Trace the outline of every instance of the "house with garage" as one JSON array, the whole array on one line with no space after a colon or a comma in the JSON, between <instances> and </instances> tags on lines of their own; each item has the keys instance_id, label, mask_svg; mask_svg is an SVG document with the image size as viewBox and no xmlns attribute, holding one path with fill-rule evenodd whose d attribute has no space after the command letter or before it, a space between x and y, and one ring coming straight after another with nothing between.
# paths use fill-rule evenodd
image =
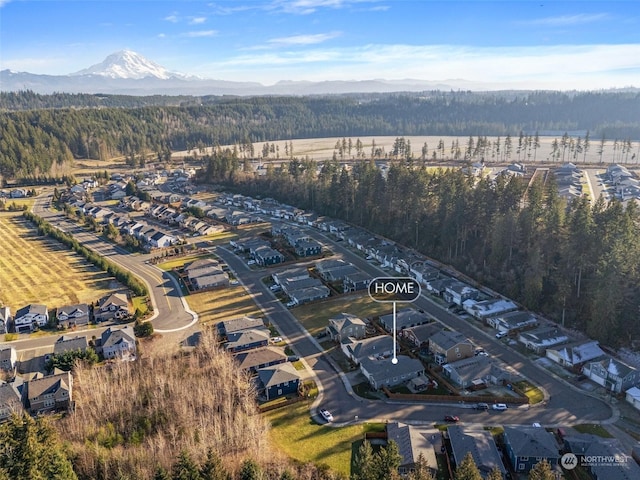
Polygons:
<instances>
[{"instance_id":1,"label":"house with garage","mask_svg":"<svg viewBox=\"0 0 640 480\"><path fill-rule=\"evenodd\" d=\"M427 262L422 262L418 261L411 265L409 271L410 275L423 285L427 283L428 281L437 279L440 274L439 270L431 265Z\"/></svg>"},{"instance_id":2,"label":"house with garage","mask_svg":"<svg viewBox=\"0 0 640 480\"><path fill-rule=\"evenodd\" d=\"M352 337L344 339L340 342L340 347L345 356L355 364L359 365L364 358L383 358L391 356L393 353L394 342L392 337L388 335L377 336L359 340Z\"/></svg>"},{"instance_id":3,"label":"house with garage","mask_svg":"<svg viewBox=\"0 0 640 480\"><path fill-rule=\"evenodd\" d=\"M399 332L399 336L403 338L416 347L421 348L428 349L429 339L435 334L442 330L442 325L438 322L432 322L425 324L403 329Z\"/></svg>"},{"instance_id":4,"label":"house with garage","mask_svg":"<svg viewBox=\"0 0 640 480\"><path fill-rule=\"evenodd\" d=\"M504 381L511 381L512 375L505 369L488 357L484 356L474 356L472 357L449 363L443 366L443 375L449 379L452 383L461 388L466 389L480 389L485 388L491 384L496 385L500 384Z\"/></svg>"},{"instance_id":5,"label":"house with garage","mask_svg":"<svg viewBox=\"0 0 640 480\"><path fill-rule=\"evenodd\" d=\"M540 355L544 355L547 349L567 342L569 341L569 336L563 331L557 327L553 326L545 326L520 333L518 340L521 343L528 349Z\"/></svg>"},{"instance_id":6,"label":"house with garage","mask_svg":"<svg viewBox=\"0 0 640 480\"><path fill-rule=\"evenodd\" d=\"M30 304L19 309L15 314L14 321L15 329L17 333L30 332L37 328L45 327L49 321L49 314L46 306L41 304Z\"/></svg>"},{"instance_id":7,"label":"house with garage","mask_svg":"<svg viewBox=\"0 0 640 480\"><path fill-rule=\"evenodd\" d=\"M94 310L94 317L97 323L98 322L115 319L119 320L128 317L130 313L129 303L126 294L122 293L115 293L99 299L98 306Z\"/></svg>"},{"instance_id":8,"label":"house with garage","mask_svg":"<svg viewBox=\"0 0 640 480\"><path fill-rule=\"evenodd\" d=\"M83 351L87 350L88 346L88 342L86 336L77 336L73 337L69 336L61 336L54 344L53 355L61 355L67 352L78 351Z\"/></svg>"},{"instance_id":9,"label":"house with garage","mask_svg":"<svg viewBox=\"0 0 640 480\"><path fill-rule=\"evenodd\" d=\"M269 346L260 348L249 350L234 354L233 356L240 369L256 374L259 369L280 364L287 362L288 358L281 347Z\"/></svg>"},{"instance_id":10,"label":"house with garage","mask_svg":"<svg viewBox=\"0 0 640 480\"><path fill-rule=\"evenodd\" d=\"M73 378L70 372L65 372L30 380L26 383L27 399L28 408L31 414L38 414L64 410L69 409L72 404L73 392Z\"/></svg>"},{"instance_id":11,"label":"house with garage","mask_svg":"<svg viewBox=\"0 0 640 480\"><path fill-rule=\"evenodd\" d=\"M135 359L137 350L134 332L132 327L128 326L117 330L109 328L102 333L97 351L100 354L106 359L114 359L131 360Z\"/></svg>"},{"instance_id":12,"label":"house with garage","mask_svg":"<svg viewBox=\"0 0 640 480\"><path fill-rule=\"evenodd\" d=\"M462 306L465 311L474 317L480 320L484 320L489 317L517 310L518 306L510 300L499 298L494 298L492 299L477 301L474 299L470 299L463 302Z\"/></svg>"},{"instance_id":13,"label":"house with garage","mask_svg":"<svg viewBox=\"0 0 640 480\"><path fill-rule=\"evenodd\" d=\"M66 328L70 328L78 326L88 326L90 314L89 307L87 304L77 304L75 305L67 305L56 309L56 318L59 327Z\"/></svg>"},{"instance_id":14,"label":"house with garage","mask_svg":"<svg viewBox=\"0 0 640 480\"><path fill-rule=\"evenodd\" d=\"M300 382L301 378L294 366L287 362L276 365L260 368L257 372L258 387L257 389L260 396L264 397L266 401L272 400L284 396L297 393L300 387Z\"/></svg>"},{"instance_id":15,"label":"house with garage","mask_svg":"<svg viewBox=\"0 0 640 480\"><path fill-rule=\"evenodd\" d=\"M491 471L497 468L505 478L507 473L498 450L494 439L490 431L485 430L480 427L471 427L454 425L447 428L447 432L455 465L459 466L467 453L470 453L482 477L485 478L489 475Z\"/></svg>"},{"instance_id":16,"label":"house with garage","mask_svg":"<svg viewBox=\"0 0 640 480\"><path fill-rule=\"evenodd\" d=\"M16 414L20 415L24 410L23 401L22 402L23 397L24 383L16 379L12 382L8 383L0 383L0 424L10 418L12 414Z\"/></svg>"},{"instance_id":17,"label":"house with garage","mask_svg":"<svg viewBox=\"0 0 640 480\"><path fill-rule=\"evenodd\" d=\"M539 427L521 426L512 427L504 426L503 439L507 456L508 456L515 471L519 473L527 473L538 463L545 460L549 463L553 470L558 464L560 457L560 447L557 443L553 434L544 429Z\"/></svg>"},{"instance_id":18,"label":"house with garage","mask_svg":"<svg viewBox=\"0 0 640 480\"><path fill-rule=\"evenodd\" d=\"M302 258L306 257L317 256L322 253L322 245L315 240L311 239L302 239L295 243L294 249L296 256Z\"/></svg>"},{"instance_id":19,"label":"house with garage","mask_svg":"<svg viewBox=\"0 0 640 480\"><path fill-rule=\"evenodd\" d=\"M357 272L346 274L343 279L343 292L345 293L358 291L362 290L366 290L373 279L371 275L363 271L358 270Z\"/></svg>"},{"instance_id":20,"label":"house with garage","mask_svg":"<svg viewBox=\"0 0 640 480\"><path fill-rule=\"evenodd\" d=\"M262 347L266 347L269 343L270 335L268 331L255 329L249 329L227 334L227 343L225 344L225 348L228 352L235 353Z\"/></svg>"},{"instance_id":21,"label":"house with garage","mask_svg":"<svg viewBox=\"0 0 640 480\"><path fill-rule=\"evenodd\" d=\"M333 281L337 279L341 279L343 277L337 278L335 274L330 274L331 271L338 270L351 265L350 263L343 260L339 259L330 258L316 262L314 266L319 276L326 281Z\"/></svg>"},{"instance_id":22,"label":"house with garage","mask_svg":"<svg viewBox=\"0 0 640 480\"><path fill-rule=\"evenodd\" d=\"M285 261L285 257L283 254L269 246L261 246L253 251L252 256L260 266L268 266L280 264Z\"/></svg>"},{"instance_id":23,"label":"house with garage","mask_svg":"<svg viewBox=\"0 0 640 480\"><path fill-rule=\"evenodd\" d=\"M514 311L490 317L486 320L487 324L500 332L510 333L530 329L538 325L538 319L533 313L526 311Z\"/></svg>"},{"instance_id":24,"label":"house with garage","mask_svg":"<svg viewBox=\"0 0 640 480\"><path fill-rule=\"evenodd\" d=\"M15 369L17 361L17 350L12 346L6 345L0 345L0 370L8 371L9 372L13 372Z\"/></svg>"},{"instance_id":25,"label":"house with garage","mask_svg":"<svg viewBox=\"0 0 640 480\"><path fill-rule=\"evenodd\" d=\"M309 278L309 270L305 267L296 267L292 268L289 268L281 272L273 273L272 278L275 283L282 286L283 283L288 282Z\"/></svg>"},{"instance_id":26,"label":"house with garage","mask_svg":"<svg viewBox=\"0 0 640 480\"><path fill-rule=\"evenodd\" d=\"M230 282L229 278L228 273L221 271L207 275L203 275L192 279L191 283L193 290L198 290L196 291L212 288L224 287L229 286Z\"/></svg>"},{"instance_id":27,"label":"house with garage","mask_svg":"<svg viewBox=\"0 0 640 480\"><path fill-rule=\"evenodd\" d=\"M546 351L546 357L562 366L566 368L578 368L587 362L606 355L605 353L599 346L598 340L584 340L548 348Z\"/></svg>"},{"instance_id":28,"label":"house with garage","mask_svg":"<svg viewBox=\"0 0 640 480\"><path fill-rule=\"evenodd\" d=\"M470 299L476 299L480 295L480 291L464 283L457 280L455 280L444 287L443 297L447 302L462 306L463 302Z\"/></svg>"},{"instance_id":29,"label":"house with garage","mask_svg":"<svg viewBox=\"0 0 640 480\"><path fill-rule=\"evenodd\" d=\"M360 360L360 369L362 373L368 381L372 389L378 390L384 386L389 388L407 382L416 377L424 375L424 366L419 360L403 355L398 355L396 364L392 363L392 356L382 357L365 357Z\"/></svg>"},{"instance_id":30,"label":"house with garage","mask_svg":"<svg viewBox=\"0 0 640 480\"><path fill-rule=\"evenodd\" d=\"M357 339L365 338L366 323L360 318L354 315L347 313L342 313L328 320L328 325L326 328L326 332L332 340L339 342L350 337Z\"/></svg>"},{"instance_id":31,"label":"house with garage","mask_svg":"<svg viewBox=\"0 0 640 480\"><path fill-rule=\"evenodd\" d=\"M435 361L439 365L445 364L474 356L474 346L464 335L458 332L443 329L429 338L429 350L434 356Z\"/></svg>"},{"instance_id":32,"label":"house with garage","mask_svg":"<svg viewBox=\"0 0 640 480\"><path fill-rule=\"evenodd\" d=\"M308 303L326 298L330 296L330 292L329 288L323 285L319 285L295 290L288 293L290 300L296 305L300 305Z\"/></svg>"},{"instance_id":33,"label":"house with garage","mask_svg":"<svg viewBox=\"0 0 640 480\"><path fill-rule=\"evenodd\" d=\"M441 445L441 435L439 431L431 427L408 425L397 422L388 422L386 425L387 441L393 440L397 445L401 459L398 471L402 477L414 471L420 455L426 464L428 471L436 478L438 467L435 447Z\"/></svg>"},{"instance_id":34,"label":"house with garage","mask_svg":"<svg viewBox=\"0 0 640 480\"><path fill-rule=\"evenodd\" d=\"M226 337L231 334L239 331L253 329L264 330L268 331L264 323L263 319L246 316L244 316L222 321L217 324L218 332L221 337Z\"/></svg>"},{"instance_id":35,"label":"house with garage","mask_svg":"<svg viewBox=\"0 0 640 480\"><path fill-rule=\"evenodd\" d=\"M407 307L396 310L396 332L407 328L428 323L432 320L428 315L411 307ZM379 317L379 324L387 331L392 333L394 326L394 316L392 312L391 314L383 315Z\"/></svg>"},{"instance_id":36,"label":"house with garage","mask_svg":"<svg viewBox=\"0 0 640 480\"><path fill-rule=\"evenodd\" d=\"M586 362L582 368L582 373L597 384L603 386L607 391L619 394L640 383L640 374L637 369L620 361L610 356L605 356L592 360Z\"/></svg>"},{"instance_id":37,"label":"house with garage","mask_svg":"<svg viewBox=\"0 0 640 480\"><path fill-rule=\"evenodd\" d=\"M0 306L0 334L8 333L8 327L11 320L11 309L7 306Z\"/></svg>"}]
</instances>

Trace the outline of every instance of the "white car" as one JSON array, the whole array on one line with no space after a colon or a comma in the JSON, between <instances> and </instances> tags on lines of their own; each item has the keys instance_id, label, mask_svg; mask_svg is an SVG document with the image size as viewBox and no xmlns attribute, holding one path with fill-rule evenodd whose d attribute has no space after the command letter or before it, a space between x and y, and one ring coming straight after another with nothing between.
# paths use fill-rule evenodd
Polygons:
<instances>
[{"instance_id":1,"label":"white car","mask_svg":"<svg viewBox=\"0 0 640 480\"><path fill-rule=\"evenodd\" d=\"M321 409L320 412L321 416L328 422L332 422L333 420L333 416L329 411L325 409Z\"/></svg>"},{"instance_id":2,"label":"white car","mask_svg":"<svg viewBox=\"0 0 640 480\"><path fill-rule=\"evenodd\" d=\"M507 336L508 332L504 331L500 331L502 332L498 332L495 336L497 339L501 339L506 336Z\"/></svg>"},{"instance_id":3,"label":"white car","mask_svg":"<svg viewBox=\"0 0 640 480\"><path fill-rule=\"evenodd\" d=\"M502 411L507 410L507 405L503 403L496 403L498 404L493 404L492 407L493 410Z\"/></svg>"}]
</instances>

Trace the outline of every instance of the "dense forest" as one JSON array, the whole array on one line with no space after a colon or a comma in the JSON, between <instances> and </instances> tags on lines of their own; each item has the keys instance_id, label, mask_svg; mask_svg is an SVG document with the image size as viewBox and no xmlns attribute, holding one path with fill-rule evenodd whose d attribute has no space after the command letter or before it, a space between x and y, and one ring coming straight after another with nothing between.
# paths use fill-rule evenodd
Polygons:
<instances>
[{"instance_id":1,"label":"dense forest","mask_svg":"<svg viewBox=\"0 0 640 480\"><path fill-rule=\"evenodd\" d=\"M626 92L575 93L547 92L505 92L499 93L437 92L310 97L138 97L58 94L46 97L29 92L0 93L0 175L8 178L36 176L49 173L52 168L80 158L106 160L113 157L144 158L150 153L166 160L172 151L196 149L203 146L237 144L249 146L254 142L323 137L349 137L431 135L515 136L522 134L571 132L583 135L590 131L592 139L640 140L640 93Z\"/></svg>"},{"instance_id":2,"label":"dense forest","mask_svg":"<svg viewBox=\"0 0 640 480\"><path fill-rule=\"evenodd\" d=\"M270 196L291 204L348 221L418 250L431 257L448 264L531 309L570 327L578 329L611 346L629 344L640 336L640 212L636 203L632 201L625 207L616 200L607 203L601 198L593 203L583 197L568 203L558 196L555 182L535 181L529 185L519 177L499 176L494 180L467 175L460 169L435 170L398 161L393 163L386 178L372 161L362 160L349 169L341 167L337 161L325 162L319 170L313 161L295 159L281 169L269 165L265 176L259 177L244 173L242 163L228 150L206 157L202 181L218 183L236 191L258 197Z\"/></svg>"}]
</instances>

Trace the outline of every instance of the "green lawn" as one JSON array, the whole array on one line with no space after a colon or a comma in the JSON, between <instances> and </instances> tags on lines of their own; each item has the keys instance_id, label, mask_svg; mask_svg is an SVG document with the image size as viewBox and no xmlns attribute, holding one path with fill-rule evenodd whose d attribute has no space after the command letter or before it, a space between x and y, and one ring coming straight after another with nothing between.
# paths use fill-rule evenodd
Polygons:
<instances>
[{"instance_id":1,"label":"green lawn","mask_svg":"<svg viewBox=\"0 0 640 480\"><path fill-rule=\"evenodd\" d=\"M212 255L208 255L197 254L193 255L189 255L169 260L165 262L158 264L158 267L166 271L170 271L175 268L179 268L184 266L185 264L190 263L196 260L207 258L216 258Z\"/></svg>"},{"instance_id":2,"label":"green lawn","mask_svg":"<svg viewBox=\"0 0 640 480\"><path fill-rule=\"evenodd\" d=\"M335 428L323 424L319 424L310 416L309 407L305 401L286 408L272 411L265 414L272 426L270 433L272 443L290 457L301 462L311 462L317 464L326 464L333 470L349 476L353 443L362 439L364 434L369 431L380 431L381 426L377 424L360 424L344 427Z\"/></svg>"},{"instance_id":3,"label":"green lawn","mask_svg":"<svg viewBox=\"0 0 640 480\"><path fill-rule=\"evenodd\" d=\"M544 394L539 388L527 381L523 380L513 384L520 389L529 399L530 404L536 404L544 400Z\"/></svg>"},{"instance_id":4,"label":"green lawn","mask_svg":"<svg viewBox=\"0 0 640 480\"><path fill-rule=\"evenodd\" d=\"M600 425L592 424L582 424L572 427L577 431L581 433L586 433L596 435L605 438L613 438L613 435L608 432L605 428Z\"/></svg>"},{"instance_id":5,"label":"green lawn","mask_svg":"<svg viewBox=\"0 0 640 480\"><path fill-rule=\"evenodd\" d=\"M363 292L359 294L338 297L321 302L293 308L291 312L309 332L310 334L315 335L324 329L327 325L329 319L342 313L348 313L359 316L361 318L369 317L370 318L391 312L391 307L387 304L375 302L369 297L367 292Z\"/></svg>"}]
</instances>

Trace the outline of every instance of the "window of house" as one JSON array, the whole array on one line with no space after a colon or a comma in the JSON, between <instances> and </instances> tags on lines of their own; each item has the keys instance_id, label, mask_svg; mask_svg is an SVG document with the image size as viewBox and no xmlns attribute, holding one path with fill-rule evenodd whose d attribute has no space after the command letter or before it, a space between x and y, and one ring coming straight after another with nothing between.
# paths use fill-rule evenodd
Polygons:
<instances>
[{"instance_id":1,"label":"window of house","mask_svg":"<svg viewBox=\"0 0 640 480\"><path fill-rule=\"evenodd\" d=\"M519 464L518 466L518 470L523 471L525 469L525 465L523 464Z\"/></svg>"},{"instance_id":2,"label":"window of house","mask_svg":"<svg viewBox=\"0 0 640 480\"><path fill-rule=\"evenodd\" d=\"M526 462L530 459L527 457L520 457L520 460L524 462Z\"/></svg>"}]
</instances>

